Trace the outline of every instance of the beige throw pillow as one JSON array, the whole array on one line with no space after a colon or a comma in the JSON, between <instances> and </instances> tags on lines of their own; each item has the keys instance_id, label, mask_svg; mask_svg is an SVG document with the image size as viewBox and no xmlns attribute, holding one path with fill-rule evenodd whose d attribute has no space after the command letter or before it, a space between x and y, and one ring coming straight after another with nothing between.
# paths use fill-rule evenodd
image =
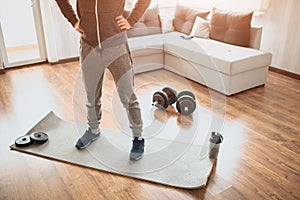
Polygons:
<instances>
[{"instance_id":1,"label":"beige throw pillow","mask_svg":"<svg viewBox=\"0 0 300 200\"><path fill-rule=\"evenodd\" d=\"M175 30L184 34L189 35L192 29L194 23L197 16L205 19L209 14L210 11L207 11L189 8L189 7L178 4L177 3L175 10L175 12L173 20L173 25Z\"/></svg>"},{"instance_id":2,"label":"beige throw pillow","mask_svg":"<svg viewBox=\"0 0 300 200\"><path fill-rule=\"evenodd\" d=\"M218 8L213 8L212 13L212 15L210 25L210 38L216 40L236 45L248 47L249 45L250 33L251 23L253 12L254 11L248 12L234 12L217 9Z\"/></svg>"},{"instance_id":3,"label":"beige throw pillow","mask_svg":"<svg viewBox=\"0 0 300 200\"><path fill-rule=\"evenodd\" d=\"M191 32L189 36L191 37L208 38L209 38L209 23L210 25L209 21L197 16Z\"/></svg>"},{"instance_id":4,"label":"beige throw pillow","mask_svg":"<svg viewBox=\"0 0 300 200\"><path fill-rule=\"evenodd\" d=\"M174 31L174 27L172 23L172 16L165 15L161 15L161 13L159 16L160 18L162 33L166 33Z\"/></svg>"},{"instance_id":5,"label":"beige throw pillow","mask_svg":"<svg viewBox=\"0 0 300 200\"><path fill-rule=\"evenodd\" d=\"M127 36L130 37L134 37L148 35L162 33L161 30L161 25L159 17L159 8L158 6L154 6L156 7L148 8L144 14L139 20L131 29L127 30ZM131 11L126 11L126 9L123 13L123 15L126 19L128 17Z\"/></svg>"}]
</instances>

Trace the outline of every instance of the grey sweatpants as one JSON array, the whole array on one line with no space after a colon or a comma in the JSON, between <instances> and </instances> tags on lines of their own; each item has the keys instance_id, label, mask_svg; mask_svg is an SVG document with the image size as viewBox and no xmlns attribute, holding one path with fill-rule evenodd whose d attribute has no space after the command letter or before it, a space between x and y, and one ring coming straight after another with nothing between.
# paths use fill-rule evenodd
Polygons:
<instances>
[{"instance_id":1,"label":"grey sweatpants","mask_svg":"<svg viewBox=\"0 0 300 200\"><path fill-rule=\"evenodd\" d=\"M104 73L106 68L109 69L113 77L118 93L120 99L125 109L126 109L130 127L132 131L133 136L137 137L141 136L143 123L141 117L140 105L134 92L134 75L129 51L126 44L118 45L118 46L101 49L97 47L94 48L83 40L81 40L80 55L80 62L84 87L85 87L86 95L87 118L89 127L94 130L98 128L100 123L102 111L101 108L101 101L103 81Z\"/></svg>"}]
</instances>

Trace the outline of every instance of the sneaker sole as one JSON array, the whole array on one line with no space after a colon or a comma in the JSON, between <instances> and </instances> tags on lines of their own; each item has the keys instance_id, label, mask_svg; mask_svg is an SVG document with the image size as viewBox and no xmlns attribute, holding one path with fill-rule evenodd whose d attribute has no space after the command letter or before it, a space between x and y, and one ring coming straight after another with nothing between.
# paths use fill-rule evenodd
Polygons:
<instances>
[{"instance_id":1,"label":"sneaker sole","mask_svg":"<svg viewBox=\"0 0 300 200\"><path fill-rule=\"evenodd\" d=\"M143 156L143 153L142 155L136 158L130 156L130 160L136 161L140 160Z\"/></svg>"},{"instance_id":2,"label":"sneaker sole","mask_svg":"<svg viewBox=\"0 0 300 200\"><path fill-rule=\"evenodd\" d=\"M94 141L98 139L100 136L99 134L99 136L93 139L88 143L85 145L81 147L80 147L76 145L74 146L79 150L80 150L84 149L88 146Z\"/></svg>"}]
</instances>

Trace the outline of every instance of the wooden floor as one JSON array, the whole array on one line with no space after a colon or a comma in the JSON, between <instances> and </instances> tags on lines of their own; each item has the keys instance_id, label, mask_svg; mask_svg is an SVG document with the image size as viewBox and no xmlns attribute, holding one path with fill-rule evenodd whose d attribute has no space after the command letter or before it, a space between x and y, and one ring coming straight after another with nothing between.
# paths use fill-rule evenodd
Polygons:
<instances>
[{"instance_id":1,"label":"wooden floor","mask_svg":"<svg viewBox=\"0 0 300 200\"><path fill-rule=\"evenodd\" d=\"M207 187L195 190L184 190L120 176L81 167L56 161L49 160L9 150L9 145L13 143L16 137L22 135L40 119L46 113L51 110L64 119L73 120L78 109L73 100L74 85L80 80L78 62L65 63L67 64L53 65L45 64L7 70L5 74L0 74L0 132L1 136L0 145L0 199L152 199L229 199L233 200L242 199L281 199L285 200L300 199L300 81L270 71L265 87L260 87L226 98L226 105L222 104L218 99L222 99L222 95L193 82L188 82L196 92L199 105L219 113L225 108L225 116L230 122L241 124L244 130L236 133L236 138L226 138L227 146L220 147L228 149L240 139L239 145L233 145L231 150L227 154L223 154L215 165ZM162 80L183 87L177 76L167 71L155 71L136 75L135 80L136 86L142 93L145 83ZM114 122L110 113L111 109L111 90L114 86L111 75L107 73L104 89L104 110L102 127L113 127ZM211 102L211 96L218 97ZM213 103L218 106L213 108Z\"/></svg>"}]
</instances>

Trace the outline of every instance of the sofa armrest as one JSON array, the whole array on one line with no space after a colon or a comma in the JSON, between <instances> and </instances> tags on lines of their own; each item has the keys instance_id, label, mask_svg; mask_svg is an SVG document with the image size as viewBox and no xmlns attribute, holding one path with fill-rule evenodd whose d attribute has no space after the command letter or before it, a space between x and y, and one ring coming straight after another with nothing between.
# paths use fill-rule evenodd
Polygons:
<instances>
[{"instance_id":1,"label":"sofa armrest","mask_svg":"<svg viewBox=\"0 0 300 200\"><path fill-rule=\"evenodd\" d=\"M249 47L260 50L261 39L262 33L262 27L252 26L250 30L250 36Z\"/></svg>"}]
</instances>

